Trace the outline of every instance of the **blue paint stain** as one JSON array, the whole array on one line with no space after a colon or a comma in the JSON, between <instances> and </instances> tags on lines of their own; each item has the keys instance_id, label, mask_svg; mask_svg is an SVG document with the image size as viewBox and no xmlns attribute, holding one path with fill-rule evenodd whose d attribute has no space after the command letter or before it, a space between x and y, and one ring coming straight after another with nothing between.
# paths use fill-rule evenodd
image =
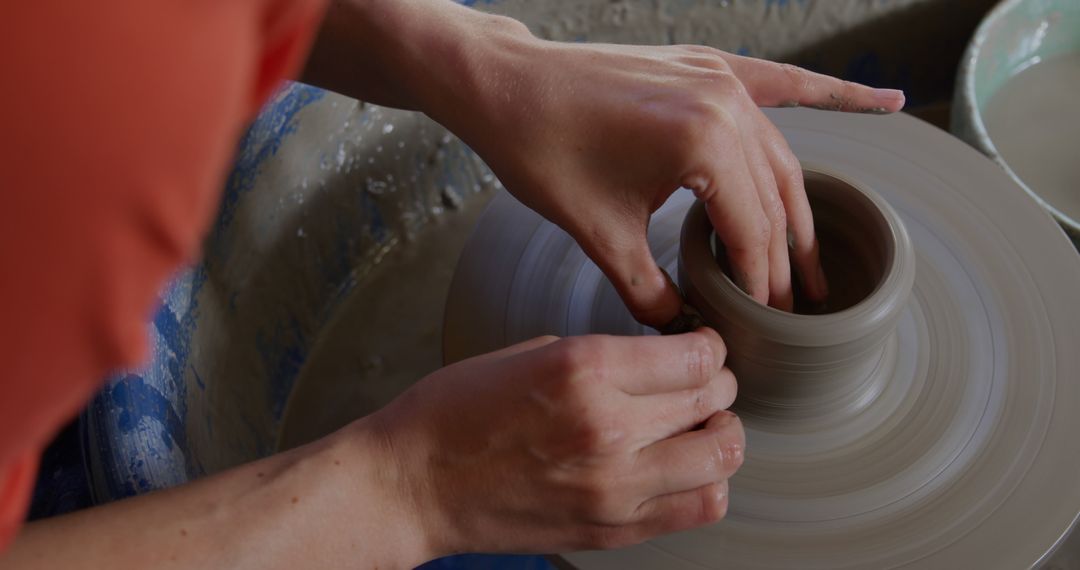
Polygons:
<instances>
[{"instance_id":1,"label":"blue paint stain","mask_svg":"<svg viewBox=\"0 0 1080 570\"><path fill-rule=\"evenodd\" d=\"M162 437L162 444L170 451L175 443L183 450L187 450L186 430L183 423L167 398L156 388L148 384L142 377L135 374L128 374L121 379L106 386L101 395L104 401L121 410L116 419L116 425L121 433L130 433L137 429L142 418L150 418L159 422L165 427Z\"/></svg>"},{"instance_id":2,"label":"blue paint stain","mask_svg":"<svg viewBox=\"0 0 1080 570\"><path fill-rule=\"evenodd\" d=\"M177 447L187 456L188 444L183 423L172 404L159 389L137 374L127 374L107 384L85 413L96 418L91 424L99 426L100 431L85 434L84 446L96 449L101 457L101 468L105 470L103 482L110 498L121 498L152 490L162 486L155 478L152 466L161 465L159 459ZM157 442L146 442L139 430L144 418L163 428L158 434L161 439ZM143 456L131 457L129 445L120 445L120 441L139 441L149 445Z\"/></svg>"},{"instance_id":3,"label":"blue paint stain","mask_svg":"<svg viewBox=\"0 0 1080 570\"><path fill-rule=\"evenodd\" d=\"M164 357L164 362L172 381L182 381L183 366L187 358L187 347L191 331L184 331L178 319L168 305L164 304L159 309L154 318L153 323L162 340L171 349L155 356Z\"/></svg>"},{"instance_id":4,"label":"blue paint stain","mask_svg":"<svg viewBox=\"0 0 1080 570\"><path fill-rule=\"evenodd\" d=\"M234 167L226 183L219 214L213 230L213 234L221 234L231 225L241 195L253 189L264 162L277 153L287 135L296 130L295 117L303 108L325 97L326 92L316 87L296 83L286 86L262 111L240 141ZM223 244L225 240L211 239L209 244ZM216 250L214 254L220 256L223 252Z\"/></svg>"}]
</instances>

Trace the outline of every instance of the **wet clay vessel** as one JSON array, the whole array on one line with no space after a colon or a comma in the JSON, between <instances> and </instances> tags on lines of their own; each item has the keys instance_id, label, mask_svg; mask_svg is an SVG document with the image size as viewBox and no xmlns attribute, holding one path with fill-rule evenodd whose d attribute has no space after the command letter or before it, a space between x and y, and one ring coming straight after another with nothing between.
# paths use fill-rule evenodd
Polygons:
<instances>
[{"instance_id":1,"label":"wet clay vessel","mask_svg":"<svg viewBox=\"0 0 1080 570\"><path fill-rule=\"evenodd\" d=\"M690 192L679 191L655 213L649 227L649 244L660 266L678 279L692 301L725 336L741 387L737 407L747 435L746 462L732 479L728 516L716 525L662 537L623 550L564 554L565 563L586 570L739 568L1027 568L1039 565L1067 534L1080 511L1080 381L1080 302L1080 258L1052 219L993 162L950 135L908 116L855 116L799 109L768 112L805 166L830 286L830 303L823 307L799 304L803 314L785 315L750 303L721 272L715 244ZM504 194L496 196L463 250L447 300L443 356L448 363L544 334L657 334L635 322L610 284L567 234Z\"/></svg>"},{"instance_id":2,"label":"wet clay vessel","mask_svg":"<svg viewBox=\"0 0 1080 570\"><path fill-rule=\"evenodd\" d=\"M879 396L894 371L897 357L896 324L909 299L915 275L915 256L909 236L895 211L879 196L838 177L815 170L805 170L805 188L814 214L822 261L833 291L822 305L810 304L797 294L794 314L759 304L741 290L725 272L726 260L701 201L689 207L681 232L678 280L688 301L725 340L728 350L727 363L739 379L738 413L774 422L837 421L846 415L857 414Z\"/></svg>"}]
</instances>

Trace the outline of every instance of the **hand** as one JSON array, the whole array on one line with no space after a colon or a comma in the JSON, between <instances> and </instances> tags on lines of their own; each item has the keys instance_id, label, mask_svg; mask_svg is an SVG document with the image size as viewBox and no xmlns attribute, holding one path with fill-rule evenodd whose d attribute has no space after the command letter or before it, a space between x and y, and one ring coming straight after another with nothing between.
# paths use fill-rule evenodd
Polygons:
<instances>
[{"instance_id":1,"label":"hand","mask_svg":"<svg viewBox=\"0 0 1080 570\"><path fill-rule=\"evenodd\" d=\"M379 427L399 464L393 471L403 474L409 503L423 515L433 552L553 552L616 547L639 542L657 535L711 523L723 517L727 506L727 480L742 463L744 436L738 417L726 410L736 395L734 376L723 365L726 349L715 331L704 329L692 333L663 337L543 337L455 364L430 375L368 421Z\"/></svg>"},{"instance_id":2,"label":"hand","mask_svg":"<svg viewBox=\"0 0 1080 570\"><path fill-rule=\"evenodd\" d=\"M652 257L645 237L650 217L680 185L690 189L706 203L710 219L730 257L736 282L753 298L783 310L793 309L792 263L808 297L819 302L828 294L820 264L811 211L805 193L800 165L777 128L761 113L759 106L807 106L840 111L884 113L900 110L905 100L900 91L873 89L786 65L734 55L702 46L650 47L556 43L537 40L526 33L505 32L471 55L480 70L465 81L470 96L450 114L437 115L478 151L515 197L570 233L611 280L636 319L659 328L677 315L683 301Z\"/></svg>"}]
</instances>

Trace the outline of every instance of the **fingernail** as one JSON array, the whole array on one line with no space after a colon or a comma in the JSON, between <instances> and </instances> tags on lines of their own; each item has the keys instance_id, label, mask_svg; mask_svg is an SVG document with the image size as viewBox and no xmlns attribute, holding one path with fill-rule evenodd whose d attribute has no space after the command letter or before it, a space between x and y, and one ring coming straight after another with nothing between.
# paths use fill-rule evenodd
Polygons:
<instances>
[{"instance_id":1,"label":"fingernail","mask_svg":"<svg viewBox=\"0 0 1080 570\"><path fill-rule=\"evenodd\" d=\"M716 412L716 427L727 427L737 421L737 415L727 410L723 410Z\"/></svg>"}]
</instances>

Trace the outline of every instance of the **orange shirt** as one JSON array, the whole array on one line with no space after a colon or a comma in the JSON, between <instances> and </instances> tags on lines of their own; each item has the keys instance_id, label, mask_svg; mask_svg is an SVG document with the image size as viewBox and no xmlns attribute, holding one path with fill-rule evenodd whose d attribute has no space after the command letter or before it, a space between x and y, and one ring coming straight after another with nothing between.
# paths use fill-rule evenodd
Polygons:
<instances>
[{"instance_id":1,"label":"orange shirt","mask_svg":"<svg viewBox=\"0 0 1080 570\"><path fill-rule=\"evenodd\" d=\"M219 191L241 130L281 80L298 71L321 17L325 0L34 0L5 3L0 12L0 193L0 316L0 551L10 542L25 514L40 451L65 421L76 415L109 371L136 365L144 358L148 320L164 282L177 267L192 260L215 211Z\"/></svg>"}]
</instances>

